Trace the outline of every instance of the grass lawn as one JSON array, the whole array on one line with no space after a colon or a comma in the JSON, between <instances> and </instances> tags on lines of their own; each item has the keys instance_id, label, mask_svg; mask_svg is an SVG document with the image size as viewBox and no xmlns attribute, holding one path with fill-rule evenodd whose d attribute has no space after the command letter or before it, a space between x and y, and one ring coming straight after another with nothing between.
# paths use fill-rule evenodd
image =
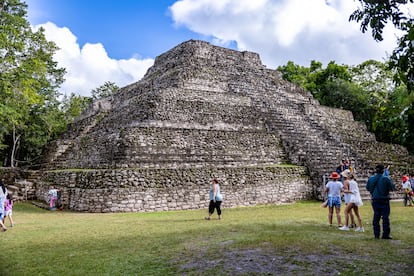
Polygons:
<instances>
[{"instance_id":1,"label":"grass lawn","mask_svg":"<svg viewBox=\"0 0 414 276\"><path fill-rule=\"evenodd\" d=\"M394 240L374 240L372 229L372 211L369 201L360 208L366 233L346 232L328 226L327 219L328 210L320 207L320 202L299 202L291 205L250 207L227 209L223 206L223 220L204 221L208 202L205 210L199 210L167 212L98 214L67 212L50 212L25 203L16 203L13 214L16 225L5 232L0 232L0 275L319 275L413 275L414 238L413 223L414 207L403 207L402 202L391 202L391 233Z\"/></svg>"}]
</instances>

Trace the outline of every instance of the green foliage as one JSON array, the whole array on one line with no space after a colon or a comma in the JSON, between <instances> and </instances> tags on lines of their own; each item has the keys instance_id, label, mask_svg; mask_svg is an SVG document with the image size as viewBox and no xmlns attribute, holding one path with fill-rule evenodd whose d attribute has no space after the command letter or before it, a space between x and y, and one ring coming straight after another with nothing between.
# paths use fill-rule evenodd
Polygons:
<instances>
[{"instance_id":1,"label":"green foliage","mask_svg":"<svg viewBox=\"0 0 414 276\"><path fill-rule=\"evenodd\" d=\"M99 99L111 96L118 92L119 88L115 83L108 81L104 83L104 84L97 88L92 90L91 93L93 99Z\"/></svg>"},{"instance_id":2,"label":"green foliage","mask_svg":"<svg viewBox=\"0 0 414 276\"><path fill-rule=\"evenodd\" d=\"M398 29L402 31L403 35L399 39L398 45L394 50L390 58L390 65L397 70L396 81L404 83L410 92L413 92L414 86L414 26L414 19L409 12L404 13L402 10L403 6L410 3L414 3L414 0L385 0L381 1L359 0L361 7L360 7L350 15L349 20L352 21L361 22L361 30L364 34L371 27L373 38L377 41L383 41L383 29L389 21Z\"/></svg>"},{"instance_id":3,"label":"green foliage","mask_svg":"<svg viewBox=\"0 0 414 276\"><path fill-rule=\"evenodd\" d=\"M36 157L40 152L37 148L42 147L50 137L60 129L62 122L59 115L58 106L59 106L57 89L63 81L64 69L57 67L57 63L53 59L53 55L57 49L56 44L46 41L43 28L35 32L31 28L26 18L27 5L19 0L0 0L0 126L0 152L1 160L8 160L7 163L13 167L16 163L16 156L26 163ZM19 152L18 148L25 149Z\"/></svg>"},{"instance_id":4,"label":"green foliage","mask_svg":"<svg viewBox=\"0 0 414 276\"><path fill-rule=\"evenodd\" d=\"M76 117L77 117L91 104L92 100L90 97L88 97L77 95L73 93L72 92L69 96L65 95L62 101L62 108L61 106L62 112L63 112L65 117L65 121L68 123L72 123Z\"/></svg>"},{"instance_id":5,"label":"green foliage","mask_svg":"<svg viewBox=\"0 0 414 276\"><path fill-rule=\"evenodd\" d=\"M288 62L286 66L281 66L277 69L282 72L282 77L301 86L303 88L309 90L320 103L327 106L346 109L352 111L355 119L364 122L370 131L374 132L379 141L404 145L410 150L414 151L412 125L409 123L414 113L412 110L412 97L404 84L399 84L394 82L395 72L390 68L389 63L384 63L372 60L369 60L356 66L350 67L343 65L338 65L331 61L325 69L320 62L312 61L310 67L306 67L297 65L292 62Z\"/></svg>"}]
</instances>

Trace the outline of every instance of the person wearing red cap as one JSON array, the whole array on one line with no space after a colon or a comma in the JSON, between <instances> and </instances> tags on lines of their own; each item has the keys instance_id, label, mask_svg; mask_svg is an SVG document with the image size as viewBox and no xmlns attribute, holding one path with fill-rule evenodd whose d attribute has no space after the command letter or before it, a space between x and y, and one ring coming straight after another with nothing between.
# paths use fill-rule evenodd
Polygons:
<instances>
[{"instance_id":1,"label":"person wearing red cap","mask_svg":"<svg viewBox=\"0 0 414 276\"><path fill-rule=\"evenodd\" d=\"M403 175L402 178L402 188L404 192L404 206L412 206L412 201L413 201L411 196L413 192L411 186L410 180L408 176L409 175Z\"/></svg>"},{"instance_id":2,"label":"person wearing red cap","mask_svg":"<svg viewBox=\"0 0 414 276\"><path fill-rule=\"evenodd\" d=\"M341 193L343 188L343 184L339 181L340 177L340 175L336 172L332 172L330 176L330 181L326 184L325 191L328 195L328 200L327 204L329 208L329 216L328 214L329 225L332 226L333 215L333 211L335 207L335 210L337 219L338 227L342 227L340 210L341 206Z\"/></svg>"}]
</instances>

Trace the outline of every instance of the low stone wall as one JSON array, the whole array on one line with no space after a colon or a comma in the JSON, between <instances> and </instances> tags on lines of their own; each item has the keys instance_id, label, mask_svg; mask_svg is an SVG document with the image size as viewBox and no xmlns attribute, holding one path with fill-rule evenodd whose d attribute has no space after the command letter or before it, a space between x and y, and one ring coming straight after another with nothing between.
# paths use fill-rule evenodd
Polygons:
<instances>
[{"instance_id":1,"label":"low stone wall","mask_svg":"<svg viewBox=\"0 0 414 276\"><path fill-rule=\"evenodd\" d=\"M12 197L14 201L30 200L35 198L36 189L34 184L30 178L30 174L27 170L23 170L20 168L0 167L0 178L4 180L5 185Z\"/></svg>"},{"instance_id":2,"label":"low stone wall","mask_svg":"<svg viewBox=\"0 0 414 276\"><path fill-rule=\"evenodd\" d=\"M289 167L279 166L271 167L215 168L169 169L139 169L117 170L85 170L45 171L41 180L37 186L37 199L44 199L50 186L54 185L62 190L62 200L65 207L75 211L92 212L136 212L182 210L207 208L209 197L209 189L212 177L219 179L223 196L223 208L227 208L239 206L251 206L259 204L278 204L292 202L298 200L311 198L314 191L305 167L293 166Z\"/></svg>"}]
</instances>

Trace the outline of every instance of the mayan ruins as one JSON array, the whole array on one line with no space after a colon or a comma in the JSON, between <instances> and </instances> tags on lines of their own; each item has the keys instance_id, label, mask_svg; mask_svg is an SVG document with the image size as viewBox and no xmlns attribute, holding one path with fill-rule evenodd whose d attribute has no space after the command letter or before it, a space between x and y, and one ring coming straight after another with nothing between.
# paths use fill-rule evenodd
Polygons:
<instances>
[{"instance_id":1,"label":"mayan ruins","mask_svg":"<svg viewBox=\"0 0 414 276\"><path fill-rule=\"evenodd\" d=\"M212 45L203 41L189 40L157 57L154 64L140 81L122 88L115 96L97 101L75 121L61 138L50 144L39 169L29 171L22 177L30 181L29 197L42 201L51 184L61 188L64 205L70 210L86 212L136 212L180 210L206 208L208 200L208 190L212 177L221 180L224 208L262 204L280 204L306 199L322 199L323 178L335 169L343 158L351 159L363 186L373 167L379 163L392 165L391 175L398 187L400 174L414 169L414 160L403 146L379 143L363 123L354 120L351 112L322 106L306 91L282 79L278 71L266 68L262 63L258 54L246 51L241 52Z\"/></svg>"}]
</instances>

